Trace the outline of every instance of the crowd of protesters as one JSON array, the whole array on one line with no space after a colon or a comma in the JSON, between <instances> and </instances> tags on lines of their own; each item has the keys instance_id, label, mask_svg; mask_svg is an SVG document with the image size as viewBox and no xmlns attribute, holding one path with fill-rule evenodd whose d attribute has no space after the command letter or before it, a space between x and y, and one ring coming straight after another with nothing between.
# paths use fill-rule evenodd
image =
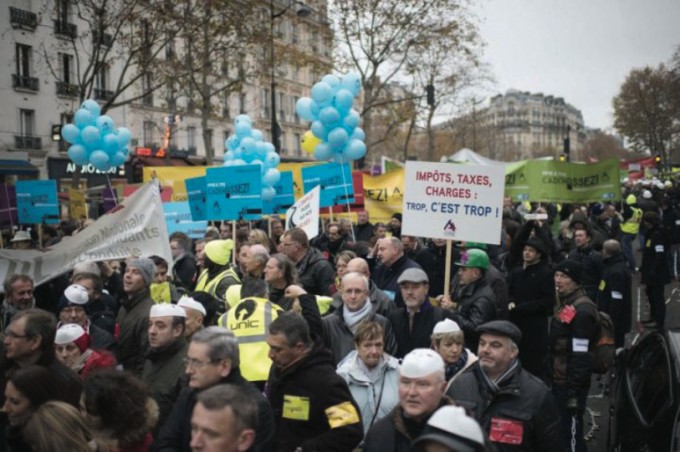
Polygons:
<instances>
[{"instance_id":1,"label":"crowd of protesters","mask_svg":"<svg viewBox=\"0 0 680 452\"><path fill-rule=\"evenodd\" d=\"M664 287L677 278L680 241L680 192L669 183L628 186L621 202L572 205L515 203L506 197L499 246L456 241L450 260L452 280L445 285L446 241L403 235L398 212L386 223L371 223L368 212L358 212L356 224L345 219L323 223L320 235L310 240L302 229L286 230L278 218L260 222L226 222L210 227L198 241L178 232L170 236L171 263L158 256L137 256L122 261L88 262L37 287L29 276L14 273L5 278L2 308L3 351L0 360L3 394L0 451L353 451L445 451L586 450L582 421L593 372L592 352L600 332L598 310L608 313L615 325L615 346L622 349L631 326L631 283L638 276L650 307L649 328L665 328ZM66 222L42 234L45 248L79 229ZM32 231L17 230L8 245L19 250L37 247Z\"/></svg>"}]
</instances>

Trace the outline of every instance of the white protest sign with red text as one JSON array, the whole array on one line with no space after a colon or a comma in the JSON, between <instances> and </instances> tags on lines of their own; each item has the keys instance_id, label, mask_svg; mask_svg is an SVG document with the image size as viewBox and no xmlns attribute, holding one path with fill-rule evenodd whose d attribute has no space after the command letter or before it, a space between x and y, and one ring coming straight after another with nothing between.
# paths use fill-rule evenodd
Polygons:
<instances>
[{"instance_id":1,"label":"white protest sign with red text","mask_svg":"<svg viewBox=\"0 0 680 452\"><path fill-rule=\"evenodd\" d=\"M505 177L504 168L499 166L461 165L450 163L418 162L408 161L406 165L405 186L402 227L402 234L423 237L496 244L500 242L502 211Z\"/></svg>"}]
</instances>

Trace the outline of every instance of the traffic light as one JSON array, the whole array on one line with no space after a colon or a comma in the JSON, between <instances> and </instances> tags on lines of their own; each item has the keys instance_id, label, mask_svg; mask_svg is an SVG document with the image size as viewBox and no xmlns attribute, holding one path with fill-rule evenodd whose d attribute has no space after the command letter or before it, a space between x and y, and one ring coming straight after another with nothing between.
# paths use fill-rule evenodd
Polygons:
<instances>
[{"instance_id":1,"label":"traffic light","mask_svg":"<svg viewBox=\"0 0 680 452\"><path fill-rule=\"evenodd\" d=\"M559 157L560 162L564 162L566 161L566 157L565 154L561 154Z\"/></svg>"},{"instance_id":2,"label":"traffic light","mask_svg":"<svg viewBox=\"0 0 680 452\"><path fill-rule=\"evenodd\" d=\"M426 92L427 104L431 107L435 106L435 89L433 85L430 84L425 87L426 88Z\"/></svg>"},{"instance_id":3,"label":"traffic light","mask_svg":"<svg viewBox=\"0 0 680 452\"><path fill-rule=\"evenodd\" d=\"M51 135L52 141L61 141L62 137L61 138L61 133L62 125L60 124L56 124L51 126Z\"/></svg>"},{"instance_id":4,"label":"traffic light","mask_svg":"<svg viewBox=\"0 0 680 452\"><path fill-rule=\"evenodd\" d=\"M660 155L657 154L655 157L655 162L656 166L659 166L661 164L661 160L662 160Z\"/></svg>"},{"instance_id":5,"label":"traffic light","mask_svg":"<svg viewBox=\"0 0 680 452\"><path fill-rule=\"evenodd\" d=\"M564 138L563 145L563 153L564 161L569 162L570 160L570 139L568 136Z\"/></svg>"}]
</instances>

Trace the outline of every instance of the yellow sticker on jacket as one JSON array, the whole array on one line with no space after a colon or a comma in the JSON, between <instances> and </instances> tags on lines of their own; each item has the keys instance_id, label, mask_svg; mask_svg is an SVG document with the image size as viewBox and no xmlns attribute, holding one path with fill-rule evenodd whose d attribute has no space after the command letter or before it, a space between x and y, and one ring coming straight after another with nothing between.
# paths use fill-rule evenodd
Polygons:
<instances>
[{"instance_id":1,"label":"yellow sticker on jacket","mask_svg":"<svg viewBox=\"0 0 680 452\"><path fill-rule=\"evenodd\" d=\"M651 239L648 239L645 244L645 247L649 248L651 245Z\"/></svg>"},{"instance_id":2,"label":"yellow sticker on jacket","mask_svg":"<svg viewBox=\"0 0 680 452\"><path fill-rule=\"evenodd\" d=\"M288 395L284 395L284 400L282 417L288 419L305 421L309 420L310 403L308 397L303 397Z\"/></svg>"},{"instance_id":3,"label":"yellow sticker on jacket","mask_svg":"<svg viewBox=\"0 0 680 452\"><path fill-rule=\"evenodd\" d=\"M598 289L599 291L603 291L605 289L606 285L606 284L605 280L601 280Z\"/></svg>"},{"instance_id":4,"label":"yellow sticker on jacket","mask_svg":"<svg viewBox=\"0 0 680 452\"><path fill-rule=\"evenodd\" d=\"M361 422L359 416L354 406L349 401L327 408L325 411L331 429L332 429Z\"/></svg>"}]
</instances>

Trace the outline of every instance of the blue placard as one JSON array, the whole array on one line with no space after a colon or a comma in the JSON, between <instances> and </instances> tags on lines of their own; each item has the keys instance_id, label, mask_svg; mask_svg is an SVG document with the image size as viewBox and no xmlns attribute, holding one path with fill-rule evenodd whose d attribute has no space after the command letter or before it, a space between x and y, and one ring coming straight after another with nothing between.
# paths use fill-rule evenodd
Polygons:
<instances>
[{"instance_id":1,"label":"blue placard","mask_svg":"<svg viewBox=\"0 0 680 452\"><path fill-rule=\"evenodd\" d=\"M320 208L345 204L354 202L354 190L351 169L349 164L328 163L326 164L308 167L303 167L301 171L303 180L304 192L307 193L317 185L321 185Z\"/></svg>"},{"instance_id":2,"label":"blue placard","mask_svg":"<svg viewBox=\"0 0 680 452\"><path fill-rule=\"evenodd\" d=\"M203 238L208 225L208 221L192 221L192 214L188 201L181 202L162 203L168 234L176 232L183 232L193 239Z\"/></svg>"},{"instance_id":3,"label":"blue placard","mask_svg":"<svg viewBox=\"0 0 680 452\"><path fill-rule=\"evenodd\" d=\"M276 192L275 197L270 201L263 201L263 214L285 214L290 207L295 204L294 189L293 174L290 170L285 172L281 172L281 177L278 183L273 186Z\"/></svg>"},{"instance_id":4,"label":"blue placard","mask_svg":"<svg viewBox=\"0 0 680 452\"><path fill-rule=\"evenodd\" d=\"M212 168L206 170L207 220L238 220L242 219L249 220L262 218L262 196L261 165L254 164L252 165L240 165Z\"/></svg>"},{"instance_id":5,"label":"blue placard","mask_svg":"<svg viewBox=\"0 0 680 452\"><path fill-rule=\"evenodd\" d=\"M187 192L187 198L189 203L191 215L193 221L203 221L207 220L206 195L206 179L205 175L200 177L185 179L185 184Z\"/></svg>"},{"instance_id":6,"label":"blue placard","mask_svg":"<svg viewBox=\"0 0 680 452\"><path fill-rule=\"evenodd\" d=\"M53 224L58 224L60 220L59 213L59 207L57 197L57 186L55 180L37 180L33 181L17 181L15 185L16 189L17 209L18 219L20 224L42 223Z\"/></svg>"}]
</instances>

